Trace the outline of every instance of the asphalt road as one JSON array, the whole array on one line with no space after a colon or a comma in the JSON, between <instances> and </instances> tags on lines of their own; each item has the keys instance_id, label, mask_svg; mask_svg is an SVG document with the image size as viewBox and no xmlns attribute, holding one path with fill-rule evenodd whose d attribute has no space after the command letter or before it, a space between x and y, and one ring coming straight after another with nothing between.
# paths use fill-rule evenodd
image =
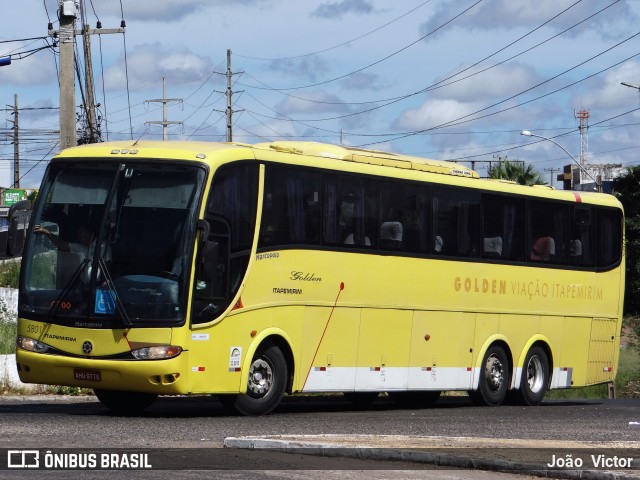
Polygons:
<instances>
[{"instance_id":1,"label":"asphalt road","mask_svg":"<svg viewBox=\"0 0 640 480\"><path fill-rule=\"evenodd\" d=\"M225 437L251 435L342 434L419 435L482 437L509 439L542 439L594 441L640 441L640 427L629 426L629 422L640 422L640 400L623 400L547 401L537 407L501 406L496 408L473 406L467 397L442 397L428 409L402 409L384 397L367 407L355 407L339 396L301 396L285 398L280 407L272 415L257 417L231 415L212 397L162 397L141 415L134 417L116 416L101 406L94 397L20 397L0 396L0 448L29 447L155 447L159 448L220 447Z\"/></svg>"},{"instance_id":2,"label":"asphalt road","mask_svg":"<svg viewBox=\"0 0 640 480\"><path fill-rule=\"evenodd\" d=\"M309 460L308 456L287 454L260 456L260 452L222 449L224 438L231 437L277 435L352 435L356 434L416 436L461 437L499 438L509 447L511 439L530 439L566 441L610 442L640 442L640 427L629 422L640 422L640 400L548 401L537 407L502 406L497 408L473 406L467 397L442 397L433 407L422 409L403 409L383 397L368 407L355 407L339 396L303 396L286 398L274 414L260 417L246 417L231 415L212 397L161 398L142 414L134 417L116 416L101 406L94 397L22 397L0 396L0 449L65 449L100 452L127 449L166 449L169 453L180 447L197 456L203 451L215 454L218 478L333 478L328 474L314 477L300 474L305 468L316 472L342 471L341 480L358 477L357 472L367 471L368 478L500 478L502 474L460 472L404 462L368 462L364 460L327 458ZM179 478L213 478L194 470L180 473ZM143 477L153 472L130 472L127 478L165 478L156 471L154 476ZM27 472L12 472L8 477L2 472L2 478L26 478ZM90 478L90 472L75 472L74 478ZM175 470L166 477L177 478ZM51 479L59 472L47 472ZM380 476L373 475L373 471L381 471Z\"/></svg>"}]
</instances>

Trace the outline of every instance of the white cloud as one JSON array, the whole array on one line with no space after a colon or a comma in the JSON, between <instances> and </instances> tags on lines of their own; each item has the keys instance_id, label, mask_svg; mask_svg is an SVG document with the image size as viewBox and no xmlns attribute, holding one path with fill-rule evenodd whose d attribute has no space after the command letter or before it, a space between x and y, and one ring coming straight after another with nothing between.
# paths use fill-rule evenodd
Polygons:
<instances>
[{"instance_id":1,"label":"white cloud","mask_svg":"<svg viewBox=\"0 0 640 480\"><path fill-rule=\"evenodd\" d=\"M575 0L539 0L530 2L507 0L493 0L489 2L484 2L474 7L452 23L451 27L485 30L494 30L498 27L505 29L514 29L520 27L532 28L541 25L557 15L564 10L569 9L547 24L546 27L558 30L563 30L590 16L607 5L602 2L585 2L576 4ZM605 37L626 36L637 17L628 0L623 0L621 3L595 16L574 31L570 31L568 35L576 35L587 30ZM435 13L423 27L424 32L431 31L450 19L457 13L463 11L464 5L458 5L454 11L450 2L440 2L437 7Z\"/></svg>"},{"instance_id":2,"label":"white cloud","mask_svg":"<svg viewBox=\"0 0 640 480\"><path fill-rule=\"evenodd\" d=\"M128 53L127 59L129 82L130 88L134 89L156 87L161 84L162 78L166 78L168 84L185 84L200 81L211 73L214 68L208 57L198 55L183 47L167 47L158 43L141 45ZM107 89L120 90L126 87L126 75L124 61L122 59L105 71L105 85Z\"/></svg>"},{"instance_id":3,"label":"white cloud","mask_svg":"<svg viewBox=\"0 0 640 480\"><path fill-rule=\"evenodd\" d=\"M267 65L266 70L273 72L277 72L285 76L293 77L298 79L303 78L313 82L325 75L330 69L328 63L321 57L315 56L298 59L284 59L272 61Z\"/></svg>"},{"instance_id":4,"label":"white cloud","mask_svg":"<svg viewBox=\"0 0 640 480\"><path fill-rule=\"evenodd\" d=\"M527 89L541 82L543 78L538 75L532 67L516 63L511 63L498 66L486 72L462 81L455 81L470 75L475 71L482 70L482 65L443 82L443 87L429 91L428 95L440 98L454 98L459 101L473 101L489 103L496 98L505 98ZM467 65L462 65L454 71L458 72L466 69ZM448 74L445 78L452 75Z\"/></svg>"},{"instance_id":5,"label":"white cloud","mask_svg":"<svg viewBox=\"0 0 640 480\"><path fill-rule=\"evenodd\" d=\"M125 21L142 21L177 22L192 14L201 14L216 8L233 8L252 7L270 3L272 0L128 0L104 0L100 0L95 6L100 15L109 15L120 18L124 15ZM50 13L57 11L57 0L46 0ZM88 15L92 17L92 10L89 10Z\"/></svg>"},{"instance_id":6,"label":"white cloud","mask_svg":"<svg viewBox=\"0 0 640 480\"><path fill-rule=\"evenodd\" d=\"M26 85L44 85L57 83L57 74L55 68L55 64L48 60L53 57L48 50L45 50L23 59L12 59L12 63L8 66L0 67L0 83L5 85L9 84Z\"/></svg>"},{"instance_id":7,"label":"white cloud","mask_svg":"<svg viewBox=\"0 0 640 480\"><path fill-rule=\"evenodd\" d=\"M414 109L410 109L401 114L395 123L395 127L402 130L421 130L433 127L456 119L467 115L478 109L478 105L472 103L462 102L451 99L429 99L418 108Z\"/></svg>"},{"instance_id":8,"label":"white cloud","mask_svg":"<svg viewBox=\"0 0 640 480\"><path fill-rule=\"evenodd\" d=\"M340 81L341 87L347 90L351 90L360 91L364 90L375 91L379 91L388 87L388 84L380 78L380 76L374 73L366 72L358 72L358 73L351 75L345 79Z\"/></svg>"},{"instance_id":9,"label":"white cloud","mask_svg":"<svg viewBox=\"0 0 640 480\"><path fill-rule=\"evenodd\" d=\"M584 104L588 109L599 110L609 109L618 107L620 108L638 106L638 91L620 84L624 82L637 85L640 81L640 62L636 61L630 61L606 73L604 77L599 77L593 82L591 87L592 93L572 96L572 103L575 105Z\"/></svg>"},{"instance_id":10,"label":"white cloud","mask_svg":"<svg viewBox=\"0 0 640 480\"><path fill-rule=\"evenodd\" d=\"M343 0L339 2L323 3L314 10L311 15L316 17L327 18L340 18L346 14L350 13L361 14L368 14L373 12L374 8L370 1L364 0Z\"/></svg>"},{"instance_id":11,"label":"white cloud","mask_svg":"<svg viewBox=\"0 0 640 480\"><path fill-rule=\"evenodd\" d=\"M330 94L324 91L316 91L314 92L306 92L303 94L299 94L288 96L282 101L276 105L275 110L286 115L291 115L305 113L315 114L328 112L343 113L348 112L348 107L341 103L341 99L334 94Z\"/></svg>"}]
</instances>

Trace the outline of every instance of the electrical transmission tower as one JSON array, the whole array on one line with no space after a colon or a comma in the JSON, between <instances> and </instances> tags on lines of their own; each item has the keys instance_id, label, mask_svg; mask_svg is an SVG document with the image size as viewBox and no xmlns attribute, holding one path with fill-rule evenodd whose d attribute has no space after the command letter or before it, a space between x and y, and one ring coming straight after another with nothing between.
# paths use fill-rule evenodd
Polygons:
<instances>
[{"instance_id":1,"label":"electrical transmission tower","mask_svg":"<svg viewBox=\"0 0 640 480\"><path fill-rule=\"evenodd\" d=\"M227 106L224 112L226 116L226 142L232 142L233 140L232 130L233 122L232 117L233 113L242 110L232 110L232 96L234 92L232 90L232 75L243 73L245 72L237 72L233 73L231 69L231 50L228 48L227 53L226 85L227 84L226 92L217 92L226 94Z\"/></svg>"},{"instance_id":2,"label":"electrical transmission tower","mask_svg":"<svg viewBox=\"0 0 640 480\"><path fill-rule=\"evenodd\" d=\"M167 79L163 78L163 99L156 99L146 100L146 102L157 102L163 104L163 121L148 121L144 123L151 124L159 124L163 126L163 141L168 141L168 125L174 125L178 124L181 125L184 123L177 121L167 121L167 102L183 102L183 98L166 98L166 80Z\"/></svg>"},{"instance_id":3,"label":"electrical transmission tower","mask_svg":"<svg viewBox=\"0 0 640 480\"><path fill-rule=\"evenodd\" d=\"M580 184L588 181L583 172L587 168L588 160L588 120L590 116L590 112L587 110L582 110L574 112L575 118L579 119L580 125L579 124L580 142L580 164L582 168L580 170Z\"/></svg>"}]
</instances>

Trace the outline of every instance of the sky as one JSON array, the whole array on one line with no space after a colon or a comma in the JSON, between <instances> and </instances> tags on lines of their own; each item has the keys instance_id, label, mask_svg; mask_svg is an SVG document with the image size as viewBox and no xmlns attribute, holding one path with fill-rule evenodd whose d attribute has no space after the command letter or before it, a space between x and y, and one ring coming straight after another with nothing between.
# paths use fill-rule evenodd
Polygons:
<instances>
[{"instance_id":1,"label":"sky","mask_svg":"<svg viewBox=\"0 0 640 480\"><path fill-rule=\"evenodd\" d=\"M166 104L167 121L182 123L168 126L169 140L226 141L227 50L231 51L233 141L248 143L285 140L326 142L458 162L475 168L483 177L490 163L502 159L526 161L558 188L558 170L583 158L591 164L640 165L640 89L620 84L640 85L640 0L332 0L94 0L83 3L86 24L95 29L98 19L104 29L118 28L124 18L126 33L92 35L91 44L95 91L103 140L162 139L162 126L152 123L163 120L162 99L162 81L166 79L167 98L177 99ZM59 52L48 35L48 22L57 30L59 0L21 0L19 7L6 10L0 18L0 57L11 56L12 64L0 67L0 188L14 185L13 105L16 94L19 108L20 187L38 187L48 161L59 149ZM577 112L588 112L588 125L581 138ZM522 136L523 129L556 141ZM84 103L77 80L76 105ZM82 58L82 38L77 36L77 50Z\"/></svg>"}]
</instances>

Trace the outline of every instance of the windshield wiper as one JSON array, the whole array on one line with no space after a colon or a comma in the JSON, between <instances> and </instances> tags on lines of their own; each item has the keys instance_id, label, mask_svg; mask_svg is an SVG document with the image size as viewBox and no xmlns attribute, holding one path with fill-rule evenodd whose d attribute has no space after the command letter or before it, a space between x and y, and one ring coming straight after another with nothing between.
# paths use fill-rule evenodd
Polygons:
<instances>
[{"instance_id":1,"label":"windshield wiper","mask_svg":"<svg viewBox=\"0 0 640 480\"><path fill-rule=\"evenodd\" d=\"M107 285L110 292L113 292L113 296L117 310L118 310L125 326L125 328L130 328L133 324L125 309L122 301L118 293L113 280L109 272L107 267L106 262L103 258L99 258L99 267L105 278L105 282Z\"/></svg>"},{"instance_id":2,"label":"windshield wiper","mask_svg":"<svg viewBox=\"0 0 640 480\"><path fill-rule=\"evenodd\" d=\"M76 269L70 279L60 293L56 298L52 304L47 314L47 323L53 318L55 311L59 308L62 299L66 297L69 293L75 286L84 271L90 262L89 260L85 258Z\"/></svg>"}]
</instances>

